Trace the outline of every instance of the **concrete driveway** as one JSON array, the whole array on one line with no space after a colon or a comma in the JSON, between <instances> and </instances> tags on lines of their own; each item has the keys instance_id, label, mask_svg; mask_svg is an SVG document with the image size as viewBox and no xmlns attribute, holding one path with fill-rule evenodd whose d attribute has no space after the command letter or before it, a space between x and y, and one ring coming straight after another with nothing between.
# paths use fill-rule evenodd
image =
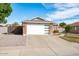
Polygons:
<instances>
[{"instance_id":1,"label":"concrete driveway","mask_svg":"<svg viewBox=\"0 0 79 59\"><path fill-rule=\"evenodd\" d=\"M11 47L13 46L9 47L5 46L7 47L0 47L0 55L12 55L27 56L79 56L79 44L77 43L73 43L66 41L62 39L57 36L49 35L30 35L26 36L26 38L25 45L23 46L17 46Z\"/></svg>"},{"instance_id":2,"label":"concrete driveway","mask_svg":"<svg viewBox=\"0 0 79 59\"><path fill-rule=\"evenodd\" d=\"M9 34L0 34L0 47L6 47L19 46L24 46L26 42L25 43L26 39L26 38L21 35L17 35Z\"/></svg>"}]
</instances>

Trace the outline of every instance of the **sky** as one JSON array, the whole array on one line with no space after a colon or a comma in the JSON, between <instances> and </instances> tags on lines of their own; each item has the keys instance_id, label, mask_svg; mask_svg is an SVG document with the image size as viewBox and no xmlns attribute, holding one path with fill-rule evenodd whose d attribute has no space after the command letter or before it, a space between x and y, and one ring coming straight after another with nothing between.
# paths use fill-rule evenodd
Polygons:
<instances>
[{"instance_id":1,"label":"sky","mask_svg":"<svg viewBox=\"0 0 79 59\"><path fill-rule=\"evenodd\" d=\"M16 22L20 23L21 24L23 20L30 20L36 17L40 17L46 20L47 20L51 21L55 23L59 23L64 22L68 24L73 23L79 21L79 4L77 3L12 3L11 6L13 10L11 14L7 19L9 24Z\"/></svg>"}]
</instances>

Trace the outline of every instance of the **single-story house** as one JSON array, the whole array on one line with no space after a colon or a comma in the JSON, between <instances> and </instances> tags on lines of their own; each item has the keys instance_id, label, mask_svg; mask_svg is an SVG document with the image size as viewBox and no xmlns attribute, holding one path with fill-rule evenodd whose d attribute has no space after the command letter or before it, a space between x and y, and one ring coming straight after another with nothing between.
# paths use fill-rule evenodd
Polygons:
<instances>
[{"instance_id":1,"label":"single-story house","mask_svg":"<svg viewBox=\"0 0 79 59\"><path fill-rule=\"evenodd\" d=\"M23 31L23 35L42 35L51 34L52 33L52 29L53 23L50 21L45 20L39 17L37 17L31 20L24 20L22 23Z\"/></svg>"},{"instance_id":2,"label":"single-story house","mask_svg":"<svg viewBox=\"0 0 79 59\"><path fill-rule=\"evenodd\" d=\"M72 32L77 33L79 33L79 22L76 22L69 25L73 26Z\"/></svg>"}]
</instances>

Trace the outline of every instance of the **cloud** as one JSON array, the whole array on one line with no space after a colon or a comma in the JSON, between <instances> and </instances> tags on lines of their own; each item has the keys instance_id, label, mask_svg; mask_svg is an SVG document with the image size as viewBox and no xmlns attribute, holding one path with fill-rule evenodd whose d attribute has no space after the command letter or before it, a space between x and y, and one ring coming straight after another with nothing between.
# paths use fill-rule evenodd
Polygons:
<instances>
[{"instance_id":1,"label":"cloud","mask_svg":"<svg viewBox=\"0 0 79 59\"><path fill-rule=\"evenodd\" d=\"M72 9L68 9L63 11L56 11L56 12L51 14L47 14L49 18L50 17L51 17L55 19L62 19L71 18L77 15L79 15L79 8L70 8Z\"/></svg>"},{"instance_id":2,"label":"cloud","mask_svg":"<svg viewBox=\"0 0 79 59\"><path fill-rule=\"evenodd\" d=\"M73 18L75 16L76 18L76 15L79 15L79 4L78 3L74 4L76 3L58 3L54 4L43 4L43 6L47 6L49 7L45 7L45 8L49 9L47 8L50 7L48 8L56 8L56 11L53 12L53 9L52 9L52 13L47 13L47 18L46 19L50 20L52 18L54 20L60 20L60 19L65 21L67 18Z\"/></svg>"},{"instance_id":3,"label":"cloud","mask_svg":"<svg viewBox=\"0 0 79 59\"><path fill-rule=\"evenodd\" d=\"M77 3L57 3L59 4L53 4L55 5L53 6L59 10L63 10L73 8L78 8L79 6L79 4Z\"/></svg>"},{"instance_id":4,"label":"cloud","mask_svg":"<svg viewBox=\"0 0 79 59\"><path fill-rule=\"evenodd\" d=\"M47 9L50 9L54 7L55 8L59 10L63 10L76 7L79 7L79 3L45 3L41 4Z\"/></svg>"},{"instance_id":5,"label":"cloud","mask_svg":"<svg viewBox=\"0 0 79 59\"><path fill-rule=\"evenodd\" d=\"M44 19L47 19L45 20L52 21L52 18L50 17L48 17Z\"/></svg>"}]
</instances>

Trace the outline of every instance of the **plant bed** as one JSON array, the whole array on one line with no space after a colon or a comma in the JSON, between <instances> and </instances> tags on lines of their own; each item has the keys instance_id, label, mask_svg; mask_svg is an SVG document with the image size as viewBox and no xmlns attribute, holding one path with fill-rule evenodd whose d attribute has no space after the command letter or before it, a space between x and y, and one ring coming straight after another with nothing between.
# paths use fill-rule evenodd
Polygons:
<instances>
[{"instance_id":1,"label":"plant bed","mask_svg":"<svg viewBox=\"0 0 79 59\"><path fill-rule=\"evenodd\" d=\"M77 36L77 34L73 34L69 35L70 34L65 34L65 36L61 37L59 38L61 38L68 41L72 42L76 42L79 43L79 35L78 37L79 33Z\"/></svg>"},{"instance_id":2,"label":"plant bed","mask_svg":"<svg viewBox=\"0 0 79 59\"><path fill-rule=\"evenodd\" d=\"M55 35L60 35L60 33L52 33Z\"/></svg>"},{"instance_id":3,"label":"plant bed","mask_svg":"<svg viewBox=\"0 0 79 59\"><path fill-rule=\"evenodd\" d=\"M55 35L59 35L60 34L58 30L54 30L53 33Z\"/></svg>"}]
</instances>

